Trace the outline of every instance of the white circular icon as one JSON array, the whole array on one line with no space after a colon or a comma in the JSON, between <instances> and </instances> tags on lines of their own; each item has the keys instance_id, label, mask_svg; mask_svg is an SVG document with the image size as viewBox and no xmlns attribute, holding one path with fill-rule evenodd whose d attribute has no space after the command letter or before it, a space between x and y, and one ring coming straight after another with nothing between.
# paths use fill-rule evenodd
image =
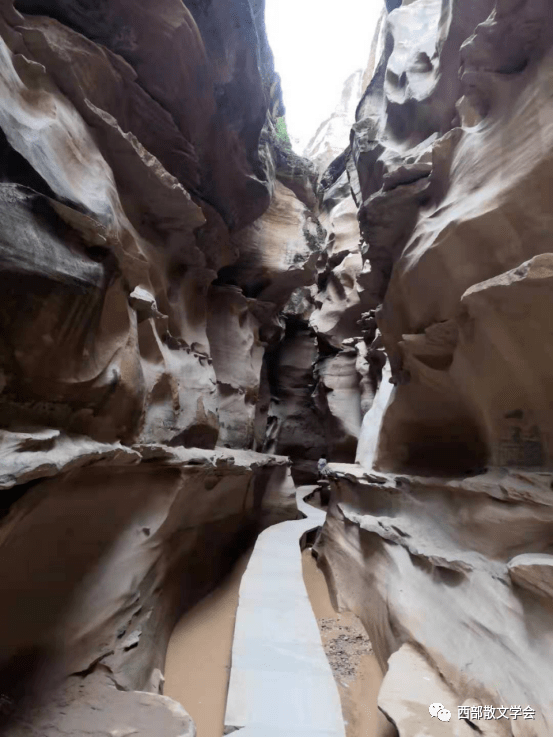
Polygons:
<instances>
[{"instance_id":1,"label":"white circular icon","mask_svg":"<svg viewBox=\"0 0 553 738\"><path fill-rule=\"evenodd\" d=\"M440 710L445 710L444 706L440 703L432 703L429 707L429 712L432 717L437 717Z\"/></svg>"},{"instance_id":2,"label":"white circular icon","mask_svg":"<svg viewBox=\"0 0 553 738\"><path fill-rule=\"evenodd\" d=\"M437 714L437 716L440 720L444 722L448 722L451 717L451 713L448 709L442 708Z\"/></svg>"}]
</instances>

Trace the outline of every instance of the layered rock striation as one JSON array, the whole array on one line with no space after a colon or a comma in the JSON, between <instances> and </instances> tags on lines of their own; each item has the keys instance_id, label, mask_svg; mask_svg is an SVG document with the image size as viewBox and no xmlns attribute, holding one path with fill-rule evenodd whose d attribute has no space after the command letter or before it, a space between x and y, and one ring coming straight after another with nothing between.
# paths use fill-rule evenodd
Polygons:
<instances>
[{"instance_id":1,"label":"layered rock striation","mask_svg":"<svg viewBox=\"0 0 553 738\"><path fill-rule=\"evenodd\" d=\"M550 7L541 1L458 3L453 0L414 0L390 4L383 28L383 54L357 109L349 149L331 165L322 179L325 198L345 175L358 207L361 264L351 287L359 294L366 339L365 361L373 368L373 395L366 404L354 464L334 464L332 502L317 552L339 604L361 616L384 670L390 665L379 703L402 734L457 734L542 735L552 732L553 703L545 685L552 679L550 564L553 560L551 430L551 348L547 297L552 263L551 157L553 152L551 94L553 28ZM421 680L430 680L438 697L455 716L461 705L476 707L470 719L446 725L430 717ZM507 707L507 717L496 721L479 719L477 706ZM509 706L535 709L535 719L518 719ZM339 356L357 338L340 339Z\"/></svg>"},{"instance_id":2,"label":"layered rock striation","mask_svg":"<svg viewBox=\"0 0 553 738\"><path fill-rule=\"evenodd\" d=\"M176 618L208 592L265 526L297 517L294 485L315 482L320 456L330 461L331 503L316 550L337 604L361 617L386 676L379 705L402 734L440 734L445 725L428 715L426 681L446 707L530 706L536 719L456 720L446 727L453 734L541 735L552 731L551 672L553 422L549 314L552 283L553 19L546 0L387 0L366 70L351 77L337 112L314 136L307 161L278 136L276 121L285 113L265 31L262 1L180 0L87 3L82 0L4 0L0 5L0 401L1 574L0 711L5 735L148 735L160 724L167 735L194 734L194 724L184 707L162 695L165 646Z\"/></svg>"},{"instance_id":3,"label":"layered rock striation","mask_svg":"<svg viewBox=\"0 0 553 738\"><path fill-rule=\"evenodd\" d=\"M277 139L275 121L285 113L264 26L263 2L127 2L7 1L0 5L0 286L0 485L2 489L0 536L3 612L0 645L1 729L10 734L193 735L195 726L183 707L161 695L166 644L175 620L216 584L265 526L298 516L287 458L263 454L268 407L265 354L286 331L279 313L295 288L314 282L321 230L316 211L314 168Z\"/></svg>"}]
</instances>

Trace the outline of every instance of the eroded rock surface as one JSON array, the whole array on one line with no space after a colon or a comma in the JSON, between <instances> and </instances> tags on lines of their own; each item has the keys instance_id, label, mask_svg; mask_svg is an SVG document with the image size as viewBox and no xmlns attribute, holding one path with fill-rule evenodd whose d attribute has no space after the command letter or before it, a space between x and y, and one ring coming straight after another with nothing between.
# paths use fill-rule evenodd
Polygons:
<instances>
[{"instance_id":1,"label":"eroded rock surface","mask_svg":"<svg viewBox=\"0 0 553 738\"><path fill-rule=\"evenodd\" d=\"M551 473L496 471L465 479L377 475L355 465L334 465L335 487L321 542L317 546L324 570L343 607L356 612L367 629L376 654L383 667L408 643L449 693L448 703L439 697L431 700L441 702L453 713L468 700L480 705L533 707L536 719L501 721L505 735L541 735L548 732L552 711L551 697L546 686L552 676L548 631L550 619L550 542L552 520ZM400 734L412 734L414 723L425 731L416 735L445 735L428 717L419 684L423 677L405 664L390 675L381 706L400 729ZM487 724L472 720L478 728Z\"/></svg>"},{"instance_id":2,"label":"eroded rock surface","mask_svg":"<svg viewBox=\"0 0 553 738\"><path fill-rule=\"evenodd\" d=\"M0 683L2 730L24 735L189 735L195 728L185 709L161 695L166 644L175 620L216 584L259 531L272 523L298 516L287 458L256 453L264 444L269 403L265 351L278 343L286 328L279 313L294 290L313 283L323 230L318 220L315 169L276 139L275 122L285 111L265 32L263 2L201 2L89 3L78 0L6 0L0 6L0 380L1 596Z\"/></svg>"},{"instance_id":3,"label":"eroded rock surface","mask_svg":"<svg viewBox=\"0 0 553 738\"><path fill-rule=\"evenodd\" d=\"M266 456L246 451L188 449L149 445L132 449L100 447L94 457L86 445L80 453L59 462L56 477L35 482L11 507L0 530L3 598L0 690L13 707L10 734L56 735L74 732L78 720L90 734L119 729L121 690L135 694L139 704L138 692L158 691L168 638L178 613L206 594L260 530L268 525L297 515L287 458ZM179 711L161 699L156 708L162 713L167 705L170 732ZM87 705L101 701L102 722L91 721ZM147 736L149 723L136 714L134 728Z\"/></svg>"},{"instance_id":4,"label":"eroded rock surface","mask_svg":"<svg viewBox=\"0 0 553 738\"><path fill-rule=\"evenodd\" d=\"M549 193L553 146L549 89L552 76L553 26L549 4L540 1L464 3L436 0L390 2L381 32L383 52L356 112L349 148L329 166L320 183L327 199L347 180L357 205L361 237L360 262L351 284L335 300L338 328L330 329L326 283L308 318L329 336L322 350L344 352L344 319L358 298L361 332L354 333L363 417L354 465L333 464L332 504L318 549L329 582L339 600L362 618L383 669L389 668L380 704L404 735L461 734L541 735L552 731L553 704L545 686L552 680L551 601L552 506L551 471L551 346L549 322L552 216ZM424 673L436 683L437 696L456 716L458 705L534 707L536 719L471 720L472 725L435 724L428 714L428 695L416 686Z\"/></svg>"},{"instance_id":5,"label":"eroded rock surface","mask_svg":"<svg viewBox=\"0 0 553 738\"><path fill-rule=\"evenodd\" d=\"M536 716L497 722L498 735L539 735L553 731L551 684L553 388L550 312L552 292L553 17L547 0L388 0L364 70L350 79L337 113L315 133L308 161L290 150L275 132L284 107L264 28L263 1L181 0L88 3L78 0L5 0L0 6L0 451L1 522L0 711L5 728L20 734L148 734L154 712L173 735L194 732L186 711L161 697L165 645L176 617L209 591L264 526L297 516L292 484L316 482L320 457L331 462L332 500L318 549L333 595L362 619L386 677L381 706L401 732L436 731L420 704L429 696L412 677L401 695L402 673L423 674L452 705L530 705ZM465 720L447 726L453 735L475 732ZM492 727L476 719L476 728L491 736Z\"/></svg>"}]
</instances>

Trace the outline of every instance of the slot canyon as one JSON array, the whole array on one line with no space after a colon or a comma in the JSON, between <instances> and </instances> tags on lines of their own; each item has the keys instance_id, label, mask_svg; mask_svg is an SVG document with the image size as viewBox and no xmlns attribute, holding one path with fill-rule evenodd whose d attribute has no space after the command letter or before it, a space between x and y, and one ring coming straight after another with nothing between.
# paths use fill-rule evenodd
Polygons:
<instances>
[{"instance_id":1,"label":"slot canyon","mask_svg":"<svg viewBox=\"0 0 553 738\"><path fill-rule=\"evenodd\" d=\"M379 20L363 51L366 67L344 79L342 95L301 152L287 133L285 95L267 32L265 0L0 0L0 734L8 736L545 736L553 734L553 58L552 0L373 0Z\"/></svg>"}]
</instances>

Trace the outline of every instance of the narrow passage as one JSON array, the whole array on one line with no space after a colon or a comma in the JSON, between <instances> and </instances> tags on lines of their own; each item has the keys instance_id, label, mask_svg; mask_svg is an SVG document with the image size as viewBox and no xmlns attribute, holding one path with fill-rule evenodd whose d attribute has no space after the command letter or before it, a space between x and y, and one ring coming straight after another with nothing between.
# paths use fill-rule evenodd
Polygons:
<instances>
[{"instance_id":1,"label":"narrow passage","mask_svg":"<svg viewBox=\"0 0 553 738\"><path fill-rule=\"evenodd\" d=\"M325 652L330 663L339 691L346 731L346 736L390 736L397 735L394 727L378 709L377 702L379 690L383 679L383 675L369 640L360 620L351 612L338 613L333 609L324 575L318 568L310 548L306 548L302 553L303 573L307 591L318 623Z\"/></svg>"},{"instance_id":2,"label":"narrow passage","mask_svg":"<svg viewBox=\"0 0 553 738\"><path fill-rule=\"evenodd\" d=\"M304 535L323 524L326 514L305 503L303 497L312 491L312 487L299 487L296 493L297 508L307 517L275 525L260 533L241 583L232 655L232 662L225 721L225 732L243 736L345 736L338 691L322 646L320 635L303 579L299 544Z\"/></svg>"},{"instance_id":3,"label":"narrow passage","mask_svg":"<svg viewBox=\"0 0 553 738\"><path fill-rule=\"evenodd\" d=\"M332 607L324 575L318 568L309 548L300 553L300 540L306 532L324 523L325 511L304 502L314 487L298 488L298 507L309 518L274 525L260 535L254 548L241 557L230 574L209 594L179 620L172 633L166 659L164 693L182 704L195 720L198 736L221 736L235 727L237 735L314 735L393 736L393 728L377 708L377 696L383 677L362 624L352 612L336 613Z\"/></svg>"}]
</instances>

